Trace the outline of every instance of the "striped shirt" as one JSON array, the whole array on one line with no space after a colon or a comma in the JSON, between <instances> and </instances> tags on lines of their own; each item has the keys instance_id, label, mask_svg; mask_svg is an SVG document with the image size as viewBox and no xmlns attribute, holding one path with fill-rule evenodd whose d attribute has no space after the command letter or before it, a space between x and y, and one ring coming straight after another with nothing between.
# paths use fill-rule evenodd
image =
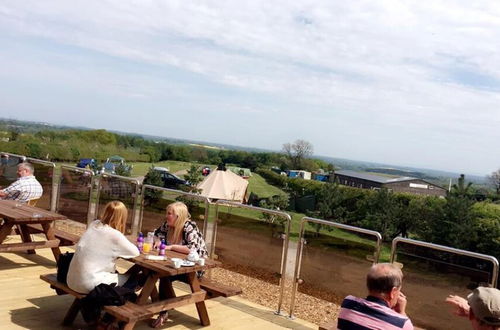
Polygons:
<instances>
[{"instance_id":1,"label":"striped shirt","mask_svg":"<svg viewBox=\"0 0 500 330\"><path fill-rule=\"evenodd\" d=\"M414 328L409 318L398 313L390 308L385 301L375 297L369 296L365 299L358 298L353 296L347 296L342 303L340 313L338 319L338 329L345 330L367 330L371 329L384 330L395 330L400 329L409 330L413 330Z\"/></svg>"},{"instance_id":2,"label":"striped shirt","mask_svg":"<svg viewBox=\"0 0 500 330\"><path fill-rule=\"evenodd\" d=\"M26 202L33 199L37 199L41 197L43 193L43 189L41 185L34 176L25 176L19 178L9 186L1 191L7 194L3 199L10 200L16 200Z\"/></svg>"}]
</instances>

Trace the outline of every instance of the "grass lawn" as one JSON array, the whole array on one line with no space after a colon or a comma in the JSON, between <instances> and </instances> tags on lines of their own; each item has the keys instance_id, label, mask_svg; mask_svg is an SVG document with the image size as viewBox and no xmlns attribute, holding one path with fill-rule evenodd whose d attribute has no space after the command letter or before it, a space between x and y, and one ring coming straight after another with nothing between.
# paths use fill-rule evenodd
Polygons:
<instances>
[{"instance_id":1,"label":"grass lawn","mask_svg":"<svg viewBox=\"0 0 500 330\"><path fill-rule=\"evenodd\" d=\"M174 161L163 161L154 163L154 166L159 167L163 167L168 168L171 173L174 173L178 171L184 170L188 170L193 164L199 166L201 166L205 164L192 163L190 162ZM131 176L133 177L144 176L148 171L152 164L144 162L133 162L127 164L133 165ZM210 167L216 167L214 165Z\"/></svg>"},{"instance_id":2,"label":"grass lawn","mask_svg":"<svg viewBox=\"0 0 500 330\"><path fill-rule=\"evenodd\" d=\"M252 176L247 180L249 181L248 192L252 192L257 195L261 198L265 198L280 194L283 195L289 195L281 189L269 184L258 174L252 172Z\"/></svg>"}]
</instances>

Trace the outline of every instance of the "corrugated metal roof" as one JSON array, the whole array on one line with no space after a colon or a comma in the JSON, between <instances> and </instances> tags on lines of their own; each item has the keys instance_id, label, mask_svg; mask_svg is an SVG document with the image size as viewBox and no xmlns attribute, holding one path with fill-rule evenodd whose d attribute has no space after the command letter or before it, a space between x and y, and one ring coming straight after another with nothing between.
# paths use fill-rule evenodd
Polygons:
<instances>
[{"instance_id":1,"label":"corrugated metal roof","mask_svg":"<svg viewBox=\"0 0 500 330\"><path fill-rule=\"evenodd\" d=\"M375 182L384 184L387 183L397 182L411 180L416 179L418 178L408 177L389 177L372 174L365 173L348 170L336 170L335 174L347 176L356 178Z\"/></svg>"}]
</instances>

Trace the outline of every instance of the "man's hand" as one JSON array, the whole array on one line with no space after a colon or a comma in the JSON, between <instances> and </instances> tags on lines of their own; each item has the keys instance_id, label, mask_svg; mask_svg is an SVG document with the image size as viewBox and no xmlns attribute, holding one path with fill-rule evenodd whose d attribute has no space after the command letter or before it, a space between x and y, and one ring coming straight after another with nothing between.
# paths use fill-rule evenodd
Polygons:
<instances>
[{"instance_id":1,"label":"man's hand","mask_svg":"<svg viewBox=\"0 0 500 330\"><path fill-rule=\"evenodd\" d=\"M453 313L456 315L464 317L468 317L469 315L470 307L468 304L467 300L461 297L454 295L450 295L446 298L445 302L453 306L454 308Z\"/></svg>"},{"instance_id":2,"label":"man's hand","mask_svg":"<svg viewBox=\"0 0 500 330\"><path fill-rule=\"evenodd\" d=\"M401 314L406 316L406 310L407 300L405 295L400 291L399 294L398 299L396 304L393 308L393 310Z\"/></svg>"}]
</instances>

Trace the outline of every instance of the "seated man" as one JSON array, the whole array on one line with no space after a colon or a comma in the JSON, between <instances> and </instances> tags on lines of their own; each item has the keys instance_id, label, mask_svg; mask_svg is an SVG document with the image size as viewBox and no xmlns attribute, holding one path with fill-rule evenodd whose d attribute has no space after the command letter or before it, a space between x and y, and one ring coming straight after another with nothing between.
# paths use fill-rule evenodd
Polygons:
<instances>
[{"instance_id":1,"label":"seated man","mask_svg":"<svg viewBox=\"0 0 500 330\"><path fill-rule=\"evenodd\" d=\"M17 173L18 179L5 189L0 190L0 199L17 200L22 202L26 202L30 200L37 199L41 197L43 193L43 189L41 185L34 176L34 170L32 165L28 163L22 163L17 166Z\"/></svg>"},{"instance_id":2,"label":"seated man","mask_svg":"<svg viewBox=\"0 0 500 330\"><path fill-rule=\"evenodd\" d=\"M405 295L401 291L403 275L401 269L394 264L386 263L374 264L367 275L368 298L364 299L351 296L347 296L342 303L337 325L338 329L346 330L385 329L383 330L402 329L413 329L413 325L405 312L407 302Z\"/></svg>"},{"instance_id":3,"label":"seated man","mask_svg":"<svg viewBox=\"0 0 500 330\"><path fill-rule=\"evenodd\" d=\"M459 296L451 295L446 299L446 302L454 306L455 310L454 313L459 316L468 317L474 330L496 330L500 329L500 292L497 288L477 287L467 298L467 300Z\"/></svg>"}]
</instances>

